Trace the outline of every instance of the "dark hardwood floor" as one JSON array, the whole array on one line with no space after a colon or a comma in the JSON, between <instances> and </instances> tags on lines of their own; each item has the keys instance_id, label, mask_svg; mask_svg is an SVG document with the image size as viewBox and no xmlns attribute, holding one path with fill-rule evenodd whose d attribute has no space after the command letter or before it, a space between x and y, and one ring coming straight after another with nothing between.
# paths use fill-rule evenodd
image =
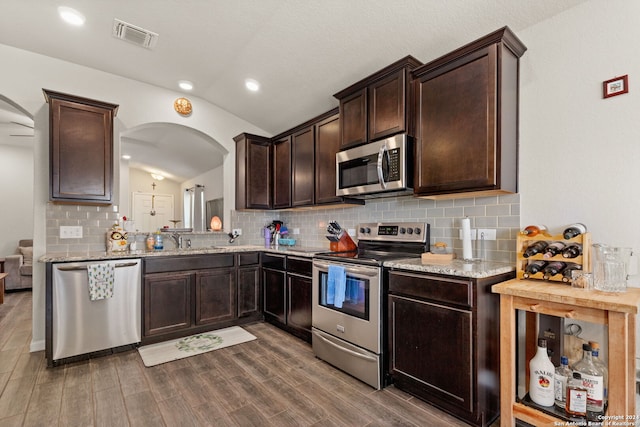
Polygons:
<instances>
[{"instance_id":1,"label":"dark hardwood floor","mask_svg":"<svg viewBox=\"0 0 640 427\"><path fill-rule=\"evenodd\" d=\"M310 345L266 323L254 323L245 327L257 340L149 368L145 367L136 350L47 369L43 351L30 353L31 327L31 292L6 294L4 303L0 308L0 426L15 426L333 426L465 426L462 422L393 387L377 391L314 357Z\"/></svg>"}]
</instances>

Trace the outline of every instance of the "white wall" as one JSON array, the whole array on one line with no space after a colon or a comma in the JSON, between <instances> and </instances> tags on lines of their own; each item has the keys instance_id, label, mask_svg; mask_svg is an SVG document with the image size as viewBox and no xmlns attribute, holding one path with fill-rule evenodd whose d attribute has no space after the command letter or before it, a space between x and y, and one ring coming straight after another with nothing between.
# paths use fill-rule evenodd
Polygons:
<instances>
[{"instance_id":1,"label":"white wall","mask_svg":"<svg viewBox=\"0 0 640 427\"><path fill-rule=\"evenodd\" d=\"M33 235L33 149L30 143L25 143L24 147L0 144L0 231L0 257L16 253L18 240L25 239L31 239Z\"/></svg>"}]
</instances>

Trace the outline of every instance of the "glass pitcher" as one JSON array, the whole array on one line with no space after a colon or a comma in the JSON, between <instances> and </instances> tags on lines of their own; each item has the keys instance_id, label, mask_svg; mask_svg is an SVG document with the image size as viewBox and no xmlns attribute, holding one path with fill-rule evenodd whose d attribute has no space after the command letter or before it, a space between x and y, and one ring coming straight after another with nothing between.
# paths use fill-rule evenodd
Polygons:
<instances>
[{"instance_id":1,"label":"glass pitcher","mask_svg":"<svg viewBox=\"0 0 640 427\"><path fill-rule=\"evenodd\" d=\"M613 247L602 244L593 244L593 254L594 258L593 271L594 288L598 290L609 292L626 292L630 259L633 253L632 248L620 247Z\"/></svg>"}]
</instances>

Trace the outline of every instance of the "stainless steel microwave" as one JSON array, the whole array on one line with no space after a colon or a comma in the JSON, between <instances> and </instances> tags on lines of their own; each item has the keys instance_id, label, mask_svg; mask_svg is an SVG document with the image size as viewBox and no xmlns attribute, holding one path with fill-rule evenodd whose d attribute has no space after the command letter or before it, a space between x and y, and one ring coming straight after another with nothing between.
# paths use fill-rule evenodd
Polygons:
<instances>
[{"instance_id":1,"label":"stainless steel microwave","mask_svg":"<svg viewBox=\"0 0 640 427\"><path fill-rule=\"evenodd\" d=\"M336 196L355 196L396 195L412 192L412 164L413 160L411 138L404 134L399 134L388 138L338 152L336 156Z\"/></svg>"}]
</instances>

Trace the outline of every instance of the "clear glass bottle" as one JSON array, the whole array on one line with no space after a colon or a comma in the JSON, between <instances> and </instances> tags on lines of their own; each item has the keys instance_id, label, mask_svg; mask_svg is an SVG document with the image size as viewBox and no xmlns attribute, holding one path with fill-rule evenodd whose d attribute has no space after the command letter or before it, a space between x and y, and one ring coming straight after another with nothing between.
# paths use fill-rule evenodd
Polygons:
<instances>
[{"instance_id":1,"label":"clear glass bottle","mask_svg":"<svg viewBox=\"0 0 640 427\"><path fill-rule=\"evenodd\" d=\"M544 268L543 273L543 278L546 280L562 272L563 270L567 265L565 262L557 261L553 261L555 262L549 262L547 266Z\"/></svg>"},{"instance_id":2,"label":"clear glass bottle","mask_svg":"<svg viewBox=\"0 0 640 427\"><path fill-rule=\"evenodd\" d=\"M547 350L547 343L545 338L539 338L536 355L530 360L529 365L530 380L529 389L529 395L532 401L541 406L553 406L555 402L554 385L554 378L555 368L548 355Z\"/></svg>"},{"instance_id":3,"label":"clear glass bottle","mask_svg":"<svg viewBox=\"0 0 640 427\"><path fill-rule=\"evenodd\" d=\"M158 231L155 236L154 250L163 250L164 248L163 243L163 239L161 233Z\"/></svg>"},{"instance_id":4,"label":"clear glass bottle","mask_svg":"<svg viewBox=\"0 0 640 427\"><path fill-rule=\"evenodd\" d=\"M562 250L562 256L565 258L575 258L578 256L582 254L582 245L578 244L570 244Z\"/></svg>"},{"instance_id":5,"label":"clear glass bottle","mask_svg":"<svg viewBox=\"0 0 640 427\"><path fill-rule=\"evenodd\" d=\"M549 244L545 241L537 241L526 248L523 254L524 257L527 258L535 255L544 251L548 245Z\"/></svg>"},{"instance_id":6,"label":"clear glass bottle","mask_svg":"<svg viewBox=\"0 0 640 427\"><path fill-rule=\"evenodd\" d=\"M568 380L566 388L566 397L565 412L569 415L579 417L585 417L587 413L587 400L588 392L586 387L584 387L581 375L579 372L573 372L572 378Z\"/></svg>"},{"instance_id":7,"label":"clear glass bottle","mask_svg":"<svg viewBox=\"0 0 640 427\"><path fill-rule=\"evenodd\" d=\"M587 420L598 421L598 416L604 414L604 378L602 370L593 363L592 354L592 347L588 344L583 344L583 356L581 360L575 363L573 370L581 374L583 386L587 388Z\"/></svg>"},{"instance_id":8,"label":"clear glass bottle","mask_svg":"<svg viewBox=\"0 0 640 427\"><path fill-rule=\"evenodd\" d=\"M608 368L606 364L600 357L600 352L599 343L594 341L589 341L589 345L591 346L592 350L592 359L594 364L602 370L603 374L603 384L604 404L605 406L608 398Z\"/></svg>"},{"instance_id":9,"label":"clear glass bottle","mask_svg":"<svg viewBox=\"0 0 640 427\"><path fill-rule=\"evenodd\" d=\"M536 260L534 261L530 261L525 268L523 276L524 278L528 278L533 275L543 270L547 263L548 262L540 260Z\"/></svg>"},{"instance_id":10,"label":"clear glass bottle","mask_svg":"<svg viewBox=\"0 0 640 427\"><path fill-rule=\"evenodd\" d=\"M587 232L587 229L585 225L581 223L576 223L569 226L563 231L563 235L565 239L570 239Z\"/></svg>"},{"instance_id":11,"label":"clear glass bottle","mask_svg":"<svg viewBox=\"0 0 640 427\"><path fill-rule=\"evenodd\" d=\"M565 242L557 241L549 244L546 248L544 252L544 258L550 258L559 254L563 251L566 246Z\"/></svg>"},{"instance_id":12,"label":"clear glass bottle","mask_svg":"<svg viewBox=\"0 0 640 427\"><path fill-rule=\"evenodd\" d=\"M521 230L520 234L523 235L530 236L528 237L533 237L539 234L542 234L547 235L548 233L547 227L543 225L528 225L528 226Z\"/></svg>"},{"instance_id":13,"label":"clear glass bottle","mask_svg":"<svg viewBox=\"0 0 640 427\"><path fill-rule=\"evenodd\" d=\"M561 356L561 362L560 366L556 367L554 377L554 382L555 404L558 407L564 409L566 405L566 401L567 383L570 378L572 378L573 374L572 370L568 366L568 360L567 356Z\"/></svg>"}]
</instances>

